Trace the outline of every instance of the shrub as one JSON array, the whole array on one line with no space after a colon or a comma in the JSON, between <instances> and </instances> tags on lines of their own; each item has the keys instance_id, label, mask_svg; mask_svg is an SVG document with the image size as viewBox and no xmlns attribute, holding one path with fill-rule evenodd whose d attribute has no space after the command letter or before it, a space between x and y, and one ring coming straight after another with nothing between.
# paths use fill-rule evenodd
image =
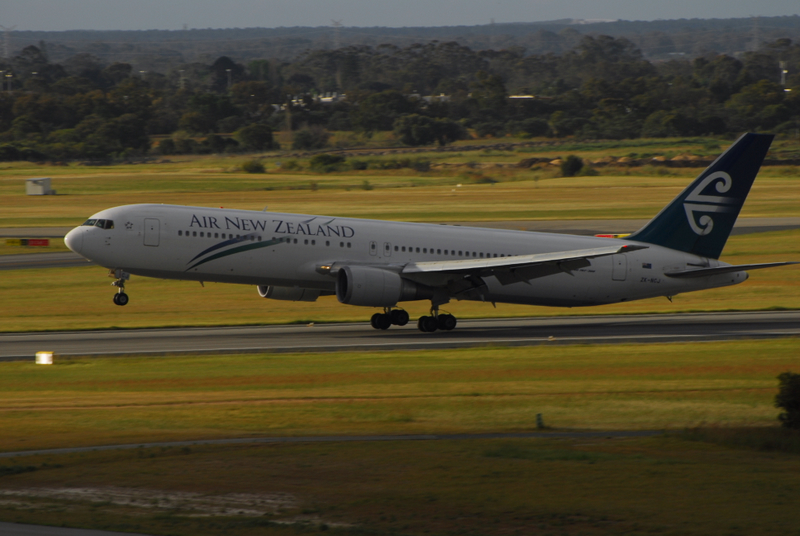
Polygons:
<instances>
[{"instance_id":1,"label":"shrub","mask_svg":"<svg viewBox=\"0 0 800 536\"><path fill-rule=\"evenodd\" d=\"M327 146L330 135L325 129L317 126L312 126L312 127L301 129L294 134L292 146L293 150L312 150L321 149Z\"/></svg>"},{"instance_id":2,"label":"shrub","mask_svg":"<svg viewBox=\"0 0 800 536\"><path fill-rule=\"evenodd\" d=\"M784 427L794 429L800 429L800 374L788 372L784 372L778 376L779 384L779 392L776 396L775 401L775 407L786 410L777 417Z\"/></svg>"},{"instance_id":3,"label":"shrub","mask_svg":"<svg viewBox=\"0 0 800 536\"><path fill-rule=\"evenodd\" d=\"M258 173L265 173L265 166L260 161L256 160L251 160L244 162L241 166L242 171L253 174Z\"/></svg>"},{"instance_id":4,"label":"shrub","mask_svg":"<svg viewBox=\"0 0 800 536\"><path fill-rule=\"evenodd\" d=\"M561 165L561 170L562 176L567 177L572 177L576 175L580 172L583 167L583 161L581 158L574 155L569 155L566 159L562 160Z\"/></svg>"},{"instance_id":5,"label":"shrub","mask_svg":"<svg viewBox=\"0 0 800 536\"><path fill-rule=\"evenodd\" d=\"M168 138L163 140L158 144L157 148L157 152L162 155L171 155L176 154L177 150L175 142L171 139Z\"/></svg>"},{"instance_id":6,"label":"shrub","mask_svg":"<svg viewBox=\"0 0 800 536\"><path fill-rule=\"evenodd\" d=\"M290 171L301 170L302 166L295 160L288 160L278 165L280 169L286 171Z\"/></svg>"},{"instance_id":7,"label":"shrub","mask_svg":"<svg viewBox=\"0 0 800 536\"><path fill-rule=\"evenodd\" d=\"M257 151L275 149L279 148L278 144L273 139L272 130L267 126L263 124L255 123L238 130L234 133L234 137L245 149Z\"/></svg>"},{"instance_id":8,"label":"shrub","mask_svg":"<svg viewBox=\"0 0 800 536\"><path fill-rule=\"evenodd\" d=\"M310 167L312 170L326 173L340 170L346 160L344 156L327 154L320 154L311 158L309 162Z\"/></svg>"}]
</instances>

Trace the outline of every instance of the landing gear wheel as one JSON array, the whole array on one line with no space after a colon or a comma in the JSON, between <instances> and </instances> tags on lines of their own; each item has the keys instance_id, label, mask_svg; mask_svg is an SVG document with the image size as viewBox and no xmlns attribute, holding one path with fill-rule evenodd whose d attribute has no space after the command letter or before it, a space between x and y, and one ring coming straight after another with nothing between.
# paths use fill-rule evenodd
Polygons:
<instances>
[{"instance_id":1,"label":"landing gear wheel","mask_svg":"<svg viewBox=\"0 0 800 536\"><path fill-rule=\"evenodd\" d=\"M418 321L418 329L423 332L431 333L436 331L438 327L436 318L432 316L421 316Z\"/></svg>"},{"instance_id":2,"label":"landing gear wheel","mask_svg":"<svg viewBox=\"0 0 800 536\"><path fill-rule=\"evenodd\" d=\"M448 314L444 314L438 316L437 324L439 329L446 331L450 331L454 329L457 324L457 320L455 316Z\"/></svg>"},{"instance_id":3,"label":"landing gear wheel","mask_svg":"<svg viewBox=\"0 0 800 536\"><path fill-rule=\"evenodd\" d=\"M392 325L405 326L409 321L409 315L405 310L396 309L391 311L390 316Z\"/></svg>"},{"instance_id":4,"label":"landing gear wheel","mask_svg":"<svg viewBox=\"0 0 800 536\"><path fill-rule=\"evenodd\" d=\"M382 313L375 313L371 318L370 322L372 327L375 329L383 330L387 330L392 324L390 315Z\"/></svg>"},{"instance_id":5,"label":"landing gear wheel","mask_svg":"<svg viewBox=\"0 0 800 536\"><path fill-rule=\"evenodd\" d=\"M115 294L113 298L113 302L117 305L122 306L126 305L129 301L129 298L127 294L123 292L122 292Z\"/></svg>"}]
</instances>

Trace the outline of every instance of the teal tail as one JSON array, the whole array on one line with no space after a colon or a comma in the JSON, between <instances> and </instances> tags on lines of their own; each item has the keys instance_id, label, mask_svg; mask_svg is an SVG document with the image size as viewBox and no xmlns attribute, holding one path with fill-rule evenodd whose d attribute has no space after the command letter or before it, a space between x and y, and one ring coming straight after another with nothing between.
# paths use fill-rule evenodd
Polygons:
<instances>
[{"instance_id":1,"label":"teal tail","mask_svg":"<svg viewBox=\"0 0 800 536\"><path fill-rule=\"evenodd\" d=\"M640 230L626 238L718 260L720 255L774 137L770 135L747 133L742 136L689 185L682 193Z\"/></svg>"}]
</instances>

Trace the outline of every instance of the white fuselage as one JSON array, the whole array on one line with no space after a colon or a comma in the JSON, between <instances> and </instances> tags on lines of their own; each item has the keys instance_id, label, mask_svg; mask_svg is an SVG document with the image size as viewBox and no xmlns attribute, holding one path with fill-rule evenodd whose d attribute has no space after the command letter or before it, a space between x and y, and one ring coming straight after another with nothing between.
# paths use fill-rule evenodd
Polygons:
<instances>
[{"instance_id":1,"label":"white fuselage","mask_svg":"<svg viewBox=\"0 0 800 536\"><path fill-rule=\"evenodd\" d=\"M137 275L161 278L315 289L329 294L335 290L336 279L319 267L337 265L386 265L400 269L408 263L503 257L575 250L632 243L615 239L441 225L195 207L145 204L116 207L96 213L92 218L113 221L113 229L85 225L74 229L66 236L69 247L99 265ZM663 274L700 267L727 266L721 262L645 243L646 249L591 259L590 266L505 285L492 276L485 278L487 290L480 299L492 302L571 307L605 304L661 296L737 284L748 278L744 271L692 278L673 278Z\"/></svg>"}]
</instances>

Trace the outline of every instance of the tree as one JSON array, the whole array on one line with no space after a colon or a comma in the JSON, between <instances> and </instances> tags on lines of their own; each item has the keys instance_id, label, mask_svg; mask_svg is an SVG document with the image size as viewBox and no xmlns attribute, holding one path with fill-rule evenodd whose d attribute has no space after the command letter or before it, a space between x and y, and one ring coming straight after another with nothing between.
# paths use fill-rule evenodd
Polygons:
<instances>
[{"instance_id":1,"label":"tree","mask_svg":"<svg viewBox=\"0 0 800 536\"><path fill-rule=\"evenodd\" d=\"M417 114L411 114L398 118L394 124L394 133L403 144L413 146L430 145L437 141L440 146L466 137L466 132L460 124L446 119L436 119Z\"/></svg>"},{"instance_id":2,"label":"tree","mask_svg":"<svg viewBox=\"0 0 800 536\"><path fill-rule=\"evenodd\" d=\"M357 109L352 115L352 123L361 130L369 132L376 131L387 131L392 130L394 121L402 115L413 113L417 106L399 92L391 90L370 95L360 102Z\"/></svg>"},{"instance_id":3,"label":"tree","mask_svg":"<svg viewBox=\"0 0 800 536\"><path fill-rule=\"evenodd\" d=\"M317 126L312 126L295 132L293 138L292 148L296 150L309 150L322 149L327 145L330 135L324 128Z\"/></svg>"},{"instance_id":4,"label":"tree","mask_svg":"<svg viewBox=\"0 0 800 536\"><path fill-rule=\"evenodd\" d=\"M784 372L778 376L779 383L779 392L776 396L775 401L775 407L784 409L785 411L779 415L778 419L785 428L796 429L800 429L800 374L788 372Z\"/></svg>"},{"instance_id":5,"label":"tree","mask_svg":"<svg viewBox=\"0 0 800 536\"><path fill-rule=\"evenodd\" d=\"M269 127L263 124L256 123L242 128L234 133L235 138L246 150L261 151L277 148L277 144L274 141L272 131Z\"/></svg>"}]
</instances>

